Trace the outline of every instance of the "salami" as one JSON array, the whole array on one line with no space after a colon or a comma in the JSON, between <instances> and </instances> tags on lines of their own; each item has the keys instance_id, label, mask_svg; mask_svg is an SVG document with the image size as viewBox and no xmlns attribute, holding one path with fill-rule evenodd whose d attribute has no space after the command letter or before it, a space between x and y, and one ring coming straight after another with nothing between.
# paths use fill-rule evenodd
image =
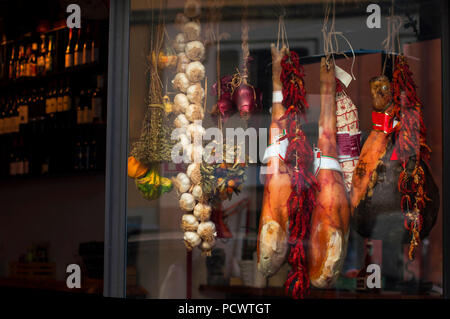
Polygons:
<instances>
[{"instance_id":1,"label":"salami","mask_svg":"<svg viewBox=\"0 0 450 319\"><path fill-rule=\"evenodd\" d=\"M359 127L358 109L343 89L338 79L336 85L336 105L337 127L338 161L339 160L344 178L346 189L349 192L351 188L351 183L354 170L358 161L361 149L360 139L361 137L361 133Z\"/></svg>"}]
</instances>

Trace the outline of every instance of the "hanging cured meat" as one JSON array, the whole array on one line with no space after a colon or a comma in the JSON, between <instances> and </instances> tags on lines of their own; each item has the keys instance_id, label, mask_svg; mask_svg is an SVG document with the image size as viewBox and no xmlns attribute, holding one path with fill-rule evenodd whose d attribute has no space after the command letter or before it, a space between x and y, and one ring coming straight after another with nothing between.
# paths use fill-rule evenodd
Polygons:
<instances>
[{"instance_id":1,"label":"hanging cured meat","mask_svg":"<svg viewBox=\"0 0 450 319\"><path fill-rule=\"evenodd\" d=\"M286 127L286 120L278 121L285 113L286 109L282 105L282 100L278 98L272 107L272 121L270 126L269 141L277 150L269 158L267 167L269 171L266 177L264 191L263 205L260 220L257 246L258 268L261 273L266 276L270 276L276 273L285 261L288 248L288 209L287 202L291 192L291 185L289 172L286 164L280 156L278 151L280 147L279 142L280 135ZM271 48L272 56L272 70L273 90L281 93L282 85L280 80L281 68L281 60L287 51L284 47L280 52L273 44Z\"/></svg>"},{"instance_id":2,"label":"hanging cured meat","mask_svg":"<svg viewBox=\"0 0 450 319\"><path fill-rule=\"evenodd\" d=\"M336 136L336 112L335 89L336 85L335 78L335 67L332 59L321 58L320 79L321 111L319 121L319 133L318 146L319 150L316 154L317 167L318 171L317 179L320 189L316 193L316 205L312 215L308 254L308 267L311 284L321 288L330 287L338 277L345 258L349 230L350 208L343 178L337 158L338 154Z\"/></svg>"},{"instance_id":3,"label":"hanging cured meat","mask_svg":"<svg viewBox=\"0 0 450 319\"><path fill-rule=\"evenodd\" d=\"M338 161L339 160L344 178L346 189L349 192L351 188L351 184L353 173L357 163L361 149L361 145L360 141L361 137L361 133L359 127L358 109L344 90L340 81L336 79L336 105L337 127Z\"/></svg>"},{"instance_id":4,"label":"hanging cured meat","mask_svg":"<svg viewBox=\"0 0 450 319\"><path fill-rule=\"evenodd\" d=\"M353 221L355 228L362 236L394 242L410 244L409 258L413 260L415 248L421 239L428 235L435 222L439 208L439 190L434 181L427 163L429 155L429 149L426 145L425 134L421 111L421 104L416 95L414 83L404 57L400 57L396 64L392 89L388 78L383 76L372 79L370 83L373 102L373 110L372 114L373 128L361 151L361 155L352 180L351 200Z\"/></svg>"}]
</instances>

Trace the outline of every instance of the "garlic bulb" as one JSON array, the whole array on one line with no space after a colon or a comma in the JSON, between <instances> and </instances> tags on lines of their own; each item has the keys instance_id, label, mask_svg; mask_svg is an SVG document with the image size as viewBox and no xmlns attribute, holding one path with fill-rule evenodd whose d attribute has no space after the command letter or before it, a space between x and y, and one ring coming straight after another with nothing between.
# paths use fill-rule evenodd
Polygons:
<instances>
[{"instance_id":1,"label":"garlic bulb","mask_svg":"<svg viewBox=\"0 0 450 319\"><path fill-rule=\"evenodd\" d=\"M191 186L191 182L188 176L184 173L182 173L180 172L177 176L174 182L174 183L176 187L180 193L185 193L189 190Z\"/></svg>"},{"instance_id":2,"label":"garlic bulb","mask_svg":"<svg viewBox=\"0 0 450 319\"><path fill-rule=\"evenodd\" d=\"M194 213L193 211L194 216L200 220L201 222L205 222L209 220L211 216L211 206L202 203L198 203L194 208Z\"/></svg>"},{"instance_id":3,"label":"garlic bulb","mask_svg":"<svg viewBox=\"0 0 450 319\"><path fill-rule=\"evenodd\" d=\"M212 221L204 221L206 222L201 222L198 227L197 232L200 236L202 240L209 242L213 241L217 235L215 225Z\"/></svg>"},{"instance_id":4,"label":"garlic bulb","mask_svg":"<svg viewBox=\"0 0 450 319\"><path fill-rule=\"evenodd\" d=\"M205 94L204 90L200 84L201 83L197 83L193 85L190 85L187 89L186 94L190 102L194 104L202 104L202 102L204 98L204 94Z\"/></svg>"},{"instance_id":5,"label":"garlic bulb","mask_svg":"<svg viewBox=\"0 0 450 319\"><path fill-rule=\"evenodd\" d=\"M185 113L187 108L189 105L190 104L188 99L186 95L182 93L180 93L176 95L174 99L173 110L176 114Z\"/></svg>"},{"instance_id":6,"label":"garlic bulb","mask_svg":"<svg viewBox=\"0 0 450 319\"><path fill-rule=\"evenodd\" d=\"M179 114L174 121L174 123L175 127L180 128L184 127L188 125L189 125L189 121L184 114ZM189 132L189 136L191 135Z\"/></svg>"},{"instance_id":7,"label":"garlic bulb","mask_svg":"<svg viewBox=\"0 0 450 319\"><path fill-rule=\"evenodd\" d=\"M194 209L196 201L195 200L193 196L189 193L183 193L180 198L179 203L181 209L187 212L191 212Z\"/></svg>"},{"instance_id":8,"label":"garlic bulb","mask_svg":"<svg viewBox=\"0 0 450 319\"><path fill-rule=\"evenodd\" d=\"M212 249L215 245L216 239L211 240L213 241L203 241L200 247L203 250L208 250Z\"/></svg>"},{"instance_id":9,"label":"garlic bulb","mask_svg":"<svg viewBox=\"0 0 450 319\"><path fill-rule=\"evenodd\" d=\"M188 90L187 89L191 86L191 84L187 77L185 73L177 73L172 81L173 86L177 89L184 93Z\"/></svg>"},{"instance_id":10,"label":"garlic bulb","mask_svg":"<svg viewBox=\"0 0 450 319\"><path fill-rule=\"evenodd\" d=\"M177 30L182 31L183 31L183 27L186 23L190 21L188 17L182 13L177 13L176 18L175 16L175 21L174 23Z\"/></svg>"},{"instance_id":11,"label":"garlic bulb","mask_svg":"<svg viewBox=\"0 0 450 319\"><path fill-rule=\"evenodd\" d=\"M199 224L195 216L191 214L184 214L182 217L182 222L181 227L185 232L187 231L196 232Z\"/></svg>"},{"instance_id":12,"label":"garlic bulb","mask_svg":"<svg viewBox=\"0 0 450 319\"><path fill-rule=\"evenodd\" d=\"M194 232L189 231L184 233L184 240L186 247L189 251L193 249L195 247L201 244L201 239L198 234Z\"/></svg>"},{"instance_id":13,"label":"garlic bulb","mask_svg":"<svg viewBox=\"0 0 450 319\"><path fill-rule=\"evenodd\" d=\"M187 0L184 7L184 13L187 17L192 18L199 16L201 13L201 4L199 0Z\"/></svg>"},{"instance_id":14,"label":"garlic bulb","mask_svg":"<svg viewBox=\"0 0 450 319\"><path fill-rule=\"evenodd\" d=\"M203 80L205 76L205 69L204 65L200 62L199 61L195 61L188 64L185 71L187 77L192 83L198 82Z\"/></svg>"},{"instance_id":15,"label":"garlic bulb","mask_svg":"<svg viewBox=\"0 0 450 319\"><path fill-rule=\"evenodd\" d=\"M202 256L211 256L211 252L212 250L215 245L215 239L211 240L213 241L202 241L202 242L199 247L202 251Z\"/></svg>"},{"instance_id":16,"label":"garlic bulb","mask_svg":"<svg viewBox=\"0 0 450 319\"><path fill-rule=\"evenodd\" d=\"M185 48L185 52L188 58L194 61L201 61L204 59L205 55L205 48L202 42L198 41L191 41L186 44Z\"/></svg>"},{"instance_id":17,"label":"garlic bulb","mask_svg":"<svg viewBox=\"0 0 450 319\"><path fill-rule=\"evenodd\" d=\"M198 120L202 120L204 117L204 113L203 109L200 105L196 104L191 104L186 110L185 117L191 122L193 122Z\"/></svg>"},{"instance_id":18,"label":"garlic bulb","mask_svg":"<svg viewBox=\"0 0 450 319\"><path fill-rule=\"evenodd\" d=\"M180 134L178 137L179 142L177 143L184 147L189 146L187 145L191 144L189 139L186 134Z\"/></svg>"},{"instance_id":19,"label":"garlic bulb","mask_svg":"<svg viewBox=\"0 0 450 319\"><path fill-rule=\"evenodd\" d=\"M192 173L199 164L193 163L191 164L187 167L186 173L188 177L190 177Z\"/></svg>"},{"instance_id":20,"label":"garlic bulb","mask_svg":"<svg viewBox=\"0 0 450 319\"><path fill-rule=\"evenodd\" d=\"M200 163L202 162L203 153L203 149L202 145L191 144L186 147L185 152L186 157L185 162L189 162Z\"/></svg>"},{"instance_id":21,"label":"garlic bulb","mask_svg":"<svg viewBox=\"0 0 450 319\"><path fill-rule=\"evenodd\" d=\"M192 184L196 185L200 183L201 181L201 177L200 164L198 163L193 163L189 165L186 172L187 175L190 179L192 183Z\"/></svg>"},{"instance_id":22,"label":"garlic bulb","mask_svg":"<svg viewBox=\"0 0 450 319\"><path fill-rule=\"evenodd\" d=\"M187 23L183 26L183 31L185 35L185 37L187 41L191 41L198 40L199 37L201 32L201 26L199 22L192 21Z\"/></svg>"},{"instance_id":23,"label":"garlic bulb","mask_svg":"<svg viewBox=\"0 0 450 319\"><path fill-rule=\"evenodd\" d=\"M177 53L185 51L186 47L186 39L184 33L178 33L175 38L173 42L173 46L175 50Z\"/></svg>"},{"instance_id":24,"label":"garlic bulb","mask_svg":"<svg viewBox=\"0 0 450 319\"><path fill-rule=\"evenodd\" d=\"M195 143L201 142L203 138L203 137L206 133L206 129L196 123L192 123L188 125L186 130L186 134L190 140L194 142Z\"/></svg>"},{"instance_id":25,"label":"garlic bulb","mask_svg":"<svg viewBox=\"0 0 450 319\"><path fill-rule=\"evenodd\" d=\"M199 185L197 185L193 187L192 194L197 201L203 200L202 199L203 195L203 191L201 186Z\"/></svg>"},{"instance_id":26,"label":"garlic bulb","mask_svg":"<svg viewBox=\"0 0 450 319\"><path fill-rule=\"evenodd\" d=\"M190 62L191 61L187 56L185 52L183 52L178 54L177 72L178 73L185 73L187 66Z\"/></svg>"}]
</instances>

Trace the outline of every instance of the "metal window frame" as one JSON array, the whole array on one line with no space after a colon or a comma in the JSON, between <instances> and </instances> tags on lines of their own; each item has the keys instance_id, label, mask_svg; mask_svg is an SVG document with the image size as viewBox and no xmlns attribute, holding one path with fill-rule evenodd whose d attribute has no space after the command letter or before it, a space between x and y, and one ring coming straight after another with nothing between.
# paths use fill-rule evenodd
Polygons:
<instances>
[{"instance_id":1,"label":"metal window frame","mask_svg":"<svg viewBox=\"0 0 450 319\"><path fill-rule=\"evenodd\" d=\"M450 94L449 90L450 86L450 64L449 58L450 54L449 47L450 30L449 19L449 4L447 0L441 0L442 8L441 14L442 20L441 19L442 67L442 114L443 156L442 161L443 177L442 175L443 182L441 194L442 198L442 204L443 224L442 228L443 236L443 274L443 295L446 299L450 298L450 235L448 231L450 228L450 217L448 213L450 206L450 201L446 200L446 196L450 188L450 148L445 146L450 144L450 127L447 125L450 118Z\"/></svg>"},{"instance_id":2,"label":"metal window frame","mask_svg":"<svg viewBox=\"0 0 450 319\"><path fill-rule=\"evenodd\" d=\"M129 44L130 14L130 0L110 0L108 91L107 146L105 232L104 287L103 293L105 297L126 297L126 276L127 226L127 165L128 143L128 117L129 107L128 103L129 87ZM443 186L442 190L443 202L443 294L444 298L450 298L450 243L450 235L447 231L450 227L450 216L446 212L450 210L450 201L444 199L450 187L450 148L444 146L450 144L450 129L447 125L450 118L450 72L449 49L450 27L448 19L450 6L447 0L441 0L442 12L441 18L442 62L442 98L443 156L442 160L443 170Z\"/></svg>"},{"instance_id":3,"label":"metal window frame","mask_svg":"<svg viewBox=\"0 0 450 319\"><path fill-rule=\"evenodd\" d=\"M105 216L104 286L103 295L107 297L126 297L126 276L127 226L127 165L128 143L128 104L129 78L129 19L130 5L129 0L110 0L110 7L108 73L108 89L107 146Z\"/></svg>"}]
</instances>

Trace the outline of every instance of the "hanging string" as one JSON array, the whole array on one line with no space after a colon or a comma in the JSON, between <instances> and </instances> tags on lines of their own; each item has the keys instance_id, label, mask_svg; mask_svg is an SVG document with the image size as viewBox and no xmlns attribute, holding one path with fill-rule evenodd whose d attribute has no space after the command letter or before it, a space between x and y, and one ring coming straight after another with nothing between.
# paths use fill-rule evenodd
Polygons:
<instances>
[{"instance_id":1,"label":"hanging string","mask_svg":"<svg viewBox=\"0 0 450 319\"><path fill-rule=\"evenodd\" d=\"M289 49L289 44L287 36L287 33L284 20L284 15L280 15L279 18L278 28L277 43L277 45L276 46L279 51L282 47L286 47L289 53L290 47ZM281 48L280 45L280 41L281 43Z\"/></svg>"},{"instance_id":2,"label":"hanging string","mask_svg":"<svg viewBox=\"0 0 450 319\"><path fill-rule=\"evenodd\" d=\"M248 0L244 0L244 5L242 17L242 28L241 37L242 43L243 65L243 71L241 75L244 83L247 84L248 72L248 60L250 55L249 51L249 47L248 43L249 37L248 32L249 34L248 15Z\"/></svg>"},{"instance_id":3,"label":"hanging string","mask_svg":"<svg viewBox=\"0 0 450 319\"><path fill-rule=\"evenodd\" d=\"M382 45L386 54L385 55L383 66L383 70L382 74L385 75L388 56L393 62L396 54L402 54L402 50L400 42L400 36L399 38L400 31L403 25L403 17L394 15L394 0L392 0L392 3L390 11L390 16L386 18L387 22L387 35L386 39L382 43ZM394 71L394 64L392 64L392 71Z\"/></svg>"},{"instance_id":4,"label":"hanging string","mask_svg":"<svg viewBox=\"0 0 450 319\"><path fill-rule=\"evenodd\" d=\"M327 65L329 65L329 59L332 58L335 66L336 64L334 55L343 55L347 59L349 58L344 51L340 51L338 37L341 37L349 46L352 53L352 58L351 73L353 80L356 80L353 70L356 59L355 53L351 44L349 40L344 36L343 32L335 31L335 11L336 13L335 4L335 0L333 0L333 7L331 8L328 1L325 10L324 20L322 29L324 49L324 53L327 61ZM330 28L328 31L328 26L330 17L330 13L332 15Z\"/></svg>"}]
</instances>

